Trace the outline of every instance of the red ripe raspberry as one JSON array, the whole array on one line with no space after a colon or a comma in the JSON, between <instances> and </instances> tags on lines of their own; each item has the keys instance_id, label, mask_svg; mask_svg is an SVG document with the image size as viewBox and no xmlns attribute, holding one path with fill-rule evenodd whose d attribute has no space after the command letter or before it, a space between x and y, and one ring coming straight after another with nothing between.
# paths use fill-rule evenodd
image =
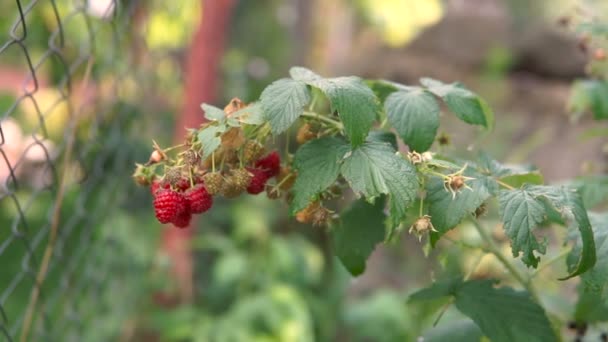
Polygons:
<instances>
[{"instance_id":1,"label":"red ripe raspberry","mask_svg":"<svg viewBox=\"0 0 608 342\"><path fill-rule=\"evenodd\" d=\"M253 175L246 191L250 194L258 194L264 191L266 183L269 178L266 171L259 169L254 169L250 168L248 169Z\"/></svg>"},{"instance_id":2,"label":"red ripe raspberry","mask_svg":"<svg viewBox=\"0 0 608 342\"><path fill-rule=\"evenodd\" d=\"M178 215L184 212L189 212L188 202L182 194L169 189L161 189L156 192L153 203L156 218L162 223L169 223Z\"/></svg>"},{"instance_id":3,"label":"red ripe raspberry","mask_svg":"<svg viewBox=\"0 0 608 342\"><path fill-rule=\"evenodd\" d=\"M190 183L189 179L185 178L180 178L176 183L175 185L178 190L185 191L189 189L190 187Z\"/></svg>"},{"instance_id":4,"label":"red ripe raspberry","mask_svg":"<svg viewBox=\"0 0 608 342\"><path fill-rule=\"evenodd\" d=\"M189 203L190 211L195 214L200 214L205 212L211 208L213 204L213 199L211 195L207 191L203 184L199 184L185 192L185 196Z\"/></svg>"},{"instance_id":5,"label":"red ripe raspberry","mask_svg":"<svg viewBox=\"0 0 608 342\"><path fill-rule=\"evenodd\" d=\"M150 188L152 195L155 195L158 190L162 187L163 189L167 189L171 186L167 183L162 181L154 180L151 185Z\"/></svg>"},{"instance_id":6,"label":"red ripe raspberry","mask_svg":"<svg viewBox=\"0 0 608 342\"><path fill-rule=\"evenodd\" d=\"M179 228L185 228L189 226L192 218L192 212L188 210L186 210L175 216L171 222L175 226Z\"/></svg>"},{"instance_id":7,"label":"red ripe raspberry","mask_svg":"<svg viewBox=\"0 0 608 342\"><path fill-rule=\"evenodd\" d=\"M280 157L277 151L274 151L266 156L256 161L255 166L256 168L261 169L265 172L268 178L274 177L280 173Z\"/></svg>"}]
</instances>

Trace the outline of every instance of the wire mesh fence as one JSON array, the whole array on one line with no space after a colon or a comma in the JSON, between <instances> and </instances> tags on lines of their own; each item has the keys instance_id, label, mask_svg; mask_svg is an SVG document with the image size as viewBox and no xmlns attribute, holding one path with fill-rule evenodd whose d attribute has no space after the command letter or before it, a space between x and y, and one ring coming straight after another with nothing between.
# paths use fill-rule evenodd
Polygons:
<instances>
[{"instance_id":1,"label":"wire mesh fence","mask_svg":"<svg viewBox=\"0 0 608 342\"><path fill-rule=\"evenodd\" d=\"M149 205L145 199L139 200L131 187L128 176L133 165L137 151L146 151L141 132L147 130L143 113L147 108L170 108L166 103L160 106L149 99L156 86L154 69L164 60L149 52L140 35L153 2L102 0L75 1L65 0L8 0L0 3L0 40L0 341L89 341L117 339L140 292L137 279L145 275L146 265L124 228L131 225L129 217L116 214L127 210L132 214Z\"/></svg>"}]
</instances>

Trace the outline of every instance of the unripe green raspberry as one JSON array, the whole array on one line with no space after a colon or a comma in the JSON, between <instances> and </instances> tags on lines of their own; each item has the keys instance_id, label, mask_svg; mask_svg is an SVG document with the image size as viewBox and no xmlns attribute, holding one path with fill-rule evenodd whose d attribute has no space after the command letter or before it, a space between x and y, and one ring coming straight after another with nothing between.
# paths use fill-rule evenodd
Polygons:
<instances>
[{"instance_id":1,"label":"unripe green raspberry","mask_svg":"<svg viewBox=\"0 0 608 342\"><path fill-rule=\"evenodd\" d=\"M219 193L221 191L224 180L223 176L218 172L211 172L213 173L208 173L202 176L202 178L208 193L212 195Z\"/></svg>"},{"instance_id":2,"label":"unripe green raspberry","mask_svg":"<svg viewBox=\"0 0 608 342\"><path fill-rule=\"evenodd\" d=\"M243 193L244 189L245 188L240 188L234 181L231 176L223 182L220 192L225 198L234 198L238 196Z\"/></svg>"},{"instance_id":3,"label":"unripe green raspberry","mask_svg":"<svg viewBox=\"0 0 608 342\"><path fill-rule=\"evenodd\" d=\"M252 140L248 140L244 146L243 153L243 161L245 164L249 164L259 159L265 152L264 148L259 142Z\"/></svg>"},{"instance_id":4,"label":"unripe green raspberry","mask_svg":"<svg viewBox=\"0 0 608 342\"><path fill-rule=\"evenodd\" d=\"M238 169L232 170L232 176L230 177L232 182L239 188L242 190L246 189L247 187L250 183L251 179L253 176L249 171L243 168L244 169Z\"/></svg>"}]
</instances>

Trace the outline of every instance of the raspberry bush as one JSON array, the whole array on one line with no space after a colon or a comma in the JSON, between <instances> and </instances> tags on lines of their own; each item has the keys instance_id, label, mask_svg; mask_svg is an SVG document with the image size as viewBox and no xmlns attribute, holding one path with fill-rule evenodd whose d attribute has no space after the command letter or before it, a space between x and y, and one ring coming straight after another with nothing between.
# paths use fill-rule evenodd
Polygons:
<instances>
[{"instance_id":1,"label":"raspberry bush","mask_svg":"<svg viewBox=\"0 0 608 342\"><path fill-rule=\"evenodd\" d=\"M590 293L602 293L608 281L604 245L606 214L589 213L578 183L555 185L545 184L540 171L529 165L504 165L482 151L470 151L465 154L449 152L449 136L438 134L442 110L487 133L494 127L494 114L483 99L460 83L446 83L425 77L416 85L405 85L385 80L365 80L355 76L326 78L302 67L293 67L289 77L278 80L266 87L257 102L246 104L235 97L223 110L208 104L201 105L208 123L189 130L188 139L178 146L163 148L155 144L148 163L137 165L134 177L137 183L151 188L156 216L161 223L172 223L177 227L187 227L193 215L212 210L214 196L232 197L258 195L286 202L289 212L297 221L325 228L336 256L354 277L365 271L367 259L377 244L390 242L403 237L419 240L427 251L439 248L447 241L469 247L468 241L453 241L453 231L472 228L481 241L477 248L494 255L520 289L516 290L493 280L471 279L471 273L455 276L439 275L433 284L409 297L412 302L442 300L473 320L483 334L493 341L558 341L561 328L543 306L533 270L562 259L543 260L548 249L553 248L547 236L557 236L570 245L561 282L578 276L582 279L581 298ZM509 239L512 259L497 246L496 233ZM286 146L279 147L279 135L285 135ZM298 147L288 146L292 134Z\"/></svg>"}]
</instances>

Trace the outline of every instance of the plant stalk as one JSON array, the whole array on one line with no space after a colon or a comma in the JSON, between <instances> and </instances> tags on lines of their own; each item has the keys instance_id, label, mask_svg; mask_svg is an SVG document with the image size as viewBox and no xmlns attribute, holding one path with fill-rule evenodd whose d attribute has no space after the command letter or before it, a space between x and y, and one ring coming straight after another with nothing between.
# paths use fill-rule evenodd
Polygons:
<instances>
[{"instance_id":1,"label":"plant stalk","mask_svg":"<svg viewBox=\"0 0 608 342\"><path fill-rule=\"evenodd\" d=\"M538 295L532 285L515 267L502 253L491 237L481 224L477 220L473 219L472 221L477 231L484 241L488 246L488 251L494 255L503 265L507 270L530 294L537 303L540 303L540 299Z\"/></svg>"}]
</instances>

